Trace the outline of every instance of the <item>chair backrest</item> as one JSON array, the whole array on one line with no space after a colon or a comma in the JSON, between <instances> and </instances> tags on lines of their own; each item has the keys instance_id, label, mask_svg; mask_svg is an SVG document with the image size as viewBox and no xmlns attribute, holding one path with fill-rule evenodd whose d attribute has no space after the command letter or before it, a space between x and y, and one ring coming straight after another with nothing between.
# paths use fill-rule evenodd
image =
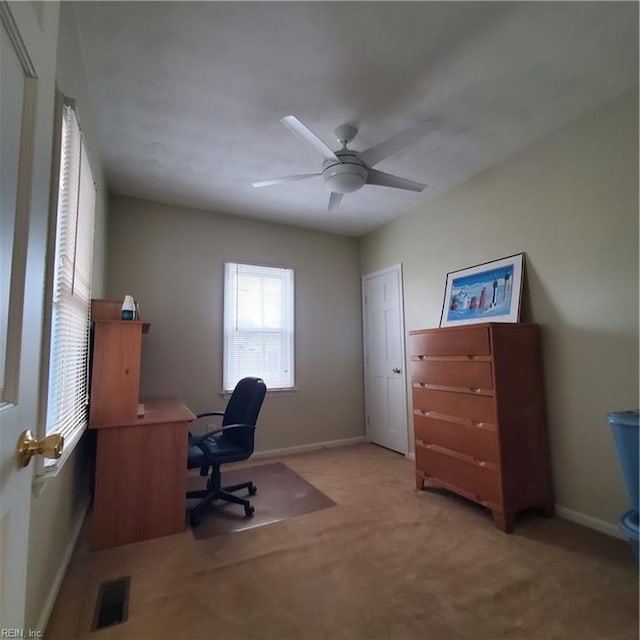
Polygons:
<instances>
[{"instance_id":1,"label":"chair backrest","mask_svg":"<svg viewBox=\"0 0 640 640\"><path fill-rule=\"evenodd\" d=\"M240 380L237 384L229 400L225 410L222 422L222 426L233 424L241 424L256 425L258 416L266 393L266 385L262 379L257 377L247 377ZM241 446L246 446L253 441L253 434L251 434L250 439L248 437L246 442L238 442Z\"/></svg>"}]
</instances>

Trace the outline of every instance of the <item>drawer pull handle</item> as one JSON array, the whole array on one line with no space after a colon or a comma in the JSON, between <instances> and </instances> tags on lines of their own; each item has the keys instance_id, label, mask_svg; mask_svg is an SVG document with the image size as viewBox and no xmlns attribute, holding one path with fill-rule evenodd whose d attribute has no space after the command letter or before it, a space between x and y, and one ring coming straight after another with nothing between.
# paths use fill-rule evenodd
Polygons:
<instances>
[{"instance_id":1,"label":"drawer pull handle","mask_svg":"<svg viewBox=\"0 0 640 640\"><path fill-rule=\"evenodd\" d=\"M471 386L470 391L474 393L478 393L481 392L481 388L479 387L472 387Z\"/></svg>"},{"instance_id":2,"label":"drawer pull handle","mask_svg":"<svg viewBox=\"0 0 640 640\"><path fill-rule=\"evenodd\" d=\"M469 422L471 422L471 426L473 427L477 427L479 428L484 426L484 422L480 421L473 421L473 420Z\"/></svg>"}]
</instances>

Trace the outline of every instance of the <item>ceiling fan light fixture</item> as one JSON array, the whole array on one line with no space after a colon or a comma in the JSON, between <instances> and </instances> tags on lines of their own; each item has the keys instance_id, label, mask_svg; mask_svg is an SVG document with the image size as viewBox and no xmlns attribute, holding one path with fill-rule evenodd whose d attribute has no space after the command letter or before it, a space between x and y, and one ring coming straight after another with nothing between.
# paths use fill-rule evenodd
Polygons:
<instances>
[{"instance_id":1,"label":"ceiling fan light fixture","mask_svg":"<svg viewBox=\"0 0 640 640\"><path fill-rule=\"evenodd\" d=\"M264 187L313 177L321 175L325 186L331 193L328 207L329 211L335 210L341 203L343 194L355 192L368 184L410 191L422 192L427 185L377 170L372 167L425 135L434 128L431 121L422 122L401 133L392 136L361 152L349 149L347 145L357 135L357 129L350 125L342 125L333 130L342 148L333 152L323 141L295 116L289 114L280 121L300 139L311 146L324 157L321 173L291 175L251 183L255 187Z\"/></svg>"},{"instance_id":2,"label":"ceiling fan light fixture","mask_svg":"<svg viewBox=\"0 0 640 640\"><path fill-rule=\"evenodd\" d=\"M325 186L332 192L342 194L354 192L361 188L366 184L367 178L367 170L364 166L357 164L334 164L324 169L322 174Z\"/></svg>"}]
</instances>

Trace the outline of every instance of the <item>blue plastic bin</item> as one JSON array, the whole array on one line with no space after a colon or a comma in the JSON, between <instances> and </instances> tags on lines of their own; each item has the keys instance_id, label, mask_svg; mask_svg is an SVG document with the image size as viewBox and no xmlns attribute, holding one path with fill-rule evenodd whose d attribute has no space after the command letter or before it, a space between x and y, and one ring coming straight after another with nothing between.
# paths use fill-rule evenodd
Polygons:
<instances>
[{"instance_id":1,"label":"blue plastic bin","mask_svg":"<svg viewBox=\"0 0 640 640\"><path fill-rule=\"evenodd\" d=\"M624 514L620 519L618 527L631 544L636 565L640 564L639 537L639 459L639 420L640 414L639 410L613 412L607 415L607 420L612 428L615 443L622 470L624 481L631 503L632 509Z\"/></svg>"},{"instance_id":2,"label":"blue plastic bin","mask_svg":"<svg viewBox=\"0 0 640 640\"><path fill-rule=\"evenodd\" d=\"M624 480L631 503L631 509L639 511L639 420L640 414L639 410L613 412L607 415L607 420L612 428L615 443L622 470Z\"/></svg>"}]
</instances>

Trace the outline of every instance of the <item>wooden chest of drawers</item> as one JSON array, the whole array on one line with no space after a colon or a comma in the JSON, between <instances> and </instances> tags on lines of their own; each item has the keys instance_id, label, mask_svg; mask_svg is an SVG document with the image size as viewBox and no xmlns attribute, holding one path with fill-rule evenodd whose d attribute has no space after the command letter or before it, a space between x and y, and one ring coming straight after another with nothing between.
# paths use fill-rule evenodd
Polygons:
<instances>
[{"instance_id":1,"label":"wooden chest of drawers","mask_svg":"<svg viewBox=\"0 0 640 640\"><path fill-rule=\"evenodd\" d=\"M539 327L529 324L486 323L474 325L410 332L410 342L416 465L416 487L423 490L425 479L486 506L491 510L497 526L507 532L512 531L516 512L532 507L541 507L548 516L554 513L548 439L545 418Z\"/></svg>"}]
</instances>

